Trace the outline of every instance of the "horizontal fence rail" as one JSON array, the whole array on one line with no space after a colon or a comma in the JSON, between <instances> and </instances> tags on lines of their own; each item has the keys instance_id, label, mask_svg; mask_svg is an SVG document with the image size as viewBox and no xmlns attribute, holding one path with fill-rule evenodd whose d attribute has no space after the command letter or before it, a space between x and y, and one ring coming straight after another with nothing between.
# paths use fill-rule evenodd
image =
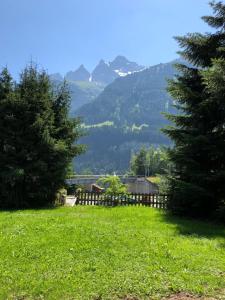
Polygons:
<instances>
[{"instance_id":1,"label":"horizontal fence rail","mask_svg":"<svg viewBox=\"0 0 225 300\"><path fill-rule=\"evenodd\" d=\"M157 194L137 194L121 195L123 194L115 195L108 195L103 193L85 192L80 192L75 194L76 200L76 205L88 205L111 206L147 206L157 208L166 209L167 207L167 201L168 197L167 195Z\"/></svg>"}]
</instances>

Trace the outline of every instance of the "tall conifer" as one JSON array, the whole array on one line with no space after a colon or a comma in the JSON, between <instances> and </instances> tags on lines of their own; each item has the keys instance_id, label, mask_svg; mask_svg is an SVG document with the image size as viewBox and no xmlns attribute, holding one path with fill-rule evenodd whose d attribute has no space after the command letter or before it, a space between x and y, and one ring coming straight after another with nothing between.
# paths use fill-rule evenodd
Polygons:
<instances>
[{"instance_id":1,"label":"tall conifer","mask_svg":"<svg viewBox=\"0 0 225 300\"><path fill-rule=\"evenodd\" d=\"M35 66L29 65L22 73L18 84L14 84L7 70L5 68L0 77L0 168L0 207L7 207L11 208L24 207L38 207L53 204L57 190L63 185L66 175L67 169L74 156L78 155L81 150L81 146L75 144L80 135L79 124L79 120L73 120L68 117L68 113L70 101L69 94L65 85L61 87L58 91L54 91L48 76L45 72L39 72Z\"/></svg>"},{"instance_id":2,"label":"tall conifer","mask_svg":"<svg viewBox=\"0 0 225 300\"><path fill-rule=\"evenodd\" d=\"M167 128L163 131L174 141L175 146L170 152L170 158L173 163L174 169L170 181L170 198L169 207L173 212L184 215L207 217L211 216L224 207L225 191L224 187L225 177L225 80L224 72L225 58L225 5L221 2L211 2L211 6L213 10L213 16L206 16L202 19L217 30L213 33L202 34L196 33L181 37L176 38L182 50L180 53L190 65L178 65L179 74L175 80L170 81L169 87L169 91L174 99L176 99L178 109L182 112L178 115L169 115L168 117L175 125Z\"/></svg>"}]
</instances>

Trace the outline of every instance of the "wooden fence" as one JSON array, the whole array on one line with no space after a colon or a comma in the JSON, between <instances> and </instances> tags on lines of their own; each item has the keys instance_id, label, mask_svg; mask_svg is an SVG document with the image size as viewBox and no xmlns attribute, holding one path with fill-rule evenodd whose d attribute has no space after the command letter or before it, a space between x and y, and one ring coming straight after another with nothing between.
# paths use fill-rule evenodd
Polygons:
<instances>
[{"instance_id":1,"label":"wooden fence","mask_svg":"<svg viewBox=\"0 0 225 300\"><path fill-rule=\"evenodd\" d=\"M80 192L75 194L76 200L76 205L88 205L111 206L146 206L164 209L168 208L167 207L167 200L168 196L167 195L157 194L145 194L113 195L107 195L102 193L86 192Z\"/></svg>"}]
</instances>

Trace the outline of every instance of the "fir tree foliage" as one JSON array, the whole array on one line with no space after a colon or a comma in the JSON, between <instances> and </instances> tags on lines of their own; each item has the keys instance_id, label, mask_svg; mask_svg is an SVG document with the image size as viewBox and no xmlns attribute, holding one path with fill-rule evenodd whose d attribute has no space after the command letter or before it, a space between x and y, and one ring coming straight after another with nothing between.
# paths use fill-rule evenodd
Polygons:
<instances>
[{"instance_id":1,"label":"fir tree foliage","mask_svg":"<svg viewBox=\"0 0 225 300\"><path fill-rule=\"evenodd\" d=\"M145 147L142 147L139 152L139 153L132 155L130 164L130 168L133 175L146 176L147 172L147 151Z\"/></svg>"},{"instance_id":2,"label":"fir tree foliage","mask_svg":"<svg viewBox=\"0 0 225 300\"><path fill-rule=\"evenodd\" d=\"M169 207L173 212L181 215L185 215L203 217L210 217L223 210L225 195L225 189L224 187L225 177L225 77L225 5L221 2L210 2L214 15L203 17L203 20L217 30L213 33L201 34L196 33L177 38L178 43L183 50L180 53L192 66L181 65L177 66L180 72L176 79L169 82L169 92L176 101L176 106L181 111L180 115L168 115L169 120L173 122L174 126L169 127L163 131L174 141L175 147L169 151L169 156L174 166L173 172L170 178L170 200Z\"/></svg>"},{"instance_id":3,"label":"fir tree foliage","mask_svg":"<svg viewBox=\"0 0 225 300\"><path fill-rule=\"evenodd\" d=\"M74 143L80 138L79 120L68 119L68 112L70 99L66 84L62 85L57 91L52 86L48 76L45 71L38 71L36 66L31 63L22 73L20 77L19 83L14 83L7 69L3 69L0 75L0 207L5 208L39 207L53 204L57 190L63 186L68 167L72 159L82 151L82 146Z\"/></svg>"}]
</instances>

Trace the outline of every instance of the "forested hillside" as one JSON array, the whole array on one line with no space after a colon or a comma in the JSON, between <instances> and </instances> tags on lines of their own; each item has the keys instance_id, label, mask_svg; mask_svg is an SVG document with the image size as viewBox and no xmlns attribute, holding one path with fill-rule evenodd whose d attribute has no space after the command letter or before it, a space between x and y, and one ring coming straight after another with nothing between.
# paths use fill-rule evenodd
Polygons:
<instances>
[{"instance_id":1,"label":"forested hillside","mask_svg":"<svg viewBox=\"0 0 225 300\"><path fill-rule=\"evenodd\" d=\"M81 116L88 135L82 139L83 143L87 144L88 148L87 152L76 160L76 164L75 168L77 172L88 169L95 173L108 172L123 172L127 170L132 152L137 151L143 144L156 146L170 143L169 139L164 136L159 130L168 123L162 112L175 112L172 101L166 90L167 80L175 75L175 69L172 65L178 61L174 61L166 64L160 64L138 72L117 79L105 88L103 92L93 101L79 108L76 112L76 116Z\"/></svg>"},{"instance_id":2,"label":"forested hillside","mask_svg":"<svg viewBox=\"0 0 225 300\"><path fill-rule=\"evenodd\" d=\"M82 106L93 101L104 89L104 85L93 82L77 81L75 82L71 81L67 81L68 83L68 87L70 91L71 95L71 109L70 113L74 116L75 111Z\"/></svg>"}]
</instances>

